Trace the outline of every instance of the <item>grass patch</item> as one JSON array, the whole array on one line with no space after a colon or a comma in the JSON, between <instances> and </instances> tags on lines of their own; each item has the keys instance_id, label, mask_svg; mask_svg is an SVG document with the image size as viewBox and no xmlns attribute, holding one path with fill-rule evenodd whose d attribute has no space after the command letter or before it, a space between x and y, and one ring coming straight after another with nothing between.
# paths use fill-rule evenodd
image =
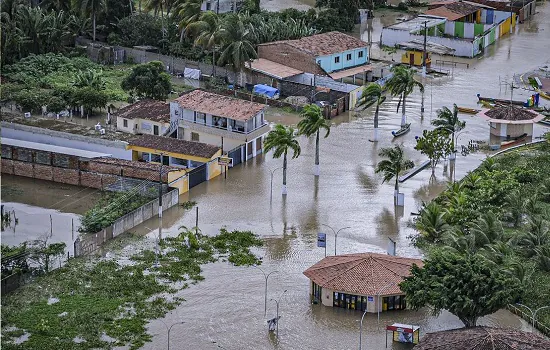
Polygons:
<instances>
[{"instance_id":1,"label":"grass patch","mask_svg":"<svg viewBox=\"0 0 550 350\"><path fill-rule=\"evenodd\" d=\"M113 259L73 259L64 266L7 296L2 299L2 349L84 349L107 348L114 346L128 346L132 349L138 349L152 338L146 331L147 321L161 317L181 303L183 299L163 297L178 291L171 282L185 282L177 288L184 288L203 279L201 275L201 265L226 258L235 265L261 264L260 260L251 252L249 248L261 246L263 242L250 231L229 231L222 229L219 236L211 237L184 230L176 237L161 240L160 266L155 267L156 255L149 249L129 257L133 264L122 264ZM29 339L19 345L13 344L12 339L24 333L30 333ZM101 338L103 334L115 339L115 343L109 343ZM58 302L49 305L47 300L52 297L57 298ZM84 339L80 344L72 341L77 337Z\"/></svg>"}]
</instances>

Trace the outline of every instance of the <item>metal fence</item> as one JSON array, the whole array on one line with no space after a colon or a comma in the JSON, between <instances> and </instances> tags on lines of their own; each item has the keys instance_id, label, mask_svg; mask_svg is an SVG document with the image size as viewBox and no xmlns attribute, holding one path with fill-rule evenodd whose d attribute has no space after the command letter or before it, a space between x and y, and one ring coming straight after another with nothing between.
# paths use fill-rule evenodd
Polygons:
<instances>
[{"instance_id":1,"label":"metal fence","mask_svg":"<svg viewBox=\"0 0 550 350\"><path fill-rule=\"evenodd\" d=\"M528 314L521 309L519 308L514 305L509 305L508 304L507 309L513 313L519 316L530 323L530 324L534 324L534 327L547 336L550 336L550 327L542 323L537 320L533 320L533 315Z\"/></svg>"}]
</instances>

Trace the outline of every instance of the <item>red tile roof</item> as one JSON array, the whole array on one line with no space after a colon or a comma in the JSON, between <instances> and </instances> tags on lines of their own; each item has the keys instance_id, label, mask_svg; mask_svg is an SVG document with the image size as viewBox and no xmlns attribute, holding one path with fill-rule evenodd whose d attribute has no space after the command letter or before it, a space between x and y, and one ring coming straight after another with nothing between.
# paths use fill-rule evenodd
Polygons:
<instances>
[{"instance_id":1,"label":"red tile roof","mask_svg":"<svg viewBox=\"0 0 550 350\"><path fill-rule=\"evenodd\" d=\"M532 332L524 332L513 329L509 329L485 327L473 327L471 328L463 328L437 332L427 334L419 344L414 347L414 350L511 350L515 349L530 350L537 350L550 349L550 341L542 336Z\"/></svg>"},{"instance_id":2,"label":"red tile roof","mask_svg":"<svg viewBox=\"0 0 550 350\"><path fill-rule=\"evenodd\" d=\"M334 31L301 38L302 39L280 41L262 44L260 45L286 44L300 50L316 56L320 56L329 55L349 50L367 47L367 43L357 38L337 31Z\"/></svg>"},{"instance_id":3,"label":"red tile roof","mask_svg":"<svg viewBox=\"0 0 550 350\"><path fill-rule=\"evenodd\" d=\"M354 294L367 295L375 295L383 288L392 283L394 284L384 289L380 295L402 294L398 284L406 277L410 275L410 269L414 263L419 266L423 266L422 260L372 253L360 253L358 254L350 254L326 257L305 271L304 274L319 286L332 290Z\"/></svg>"},{"instance_id":4,"label":"red tile roof","mask_svg":"<svg viewBox=\"0 0 550 350\"><path fill-rule=\"evenodd\" d=\"M481 8L475 4L460 1L456 1L445 4L439 7L433 8L425 12L426 15L438 16L447 18L449 21L453 21L471 14L475 12Z\"/></svg>"},{"instance_id":5,"label":"red tile roof","mask_svg":"<svg viewBox=\"0 0 550 350\"><path fill-rule=\"evenodd\" d=\"M118 110L113 116L131 119L139 118L153 121L170 123L170 107L168 103L161 101L154 100L150 99L145 99L139 101L135 103L124 107Z\"/></svg>"},{"instance_id":6,"label":"red tile roof","mask_svg":"<svg viewBox=\"0 0 550 350\"><path fill-rule=\"evenodd\" d=\"M245 121L252 118L259 112L266 108L267 105L221 95L197 89L184 94L175 100L182 108L222 117L226 117L232 119Z\"/></svg>"},{"instance_id":7,"label":"red tile roof","mask_svg":"<svg viewBox=\"0 0 550 350\"><path fill-rule=\"evenodd\" d=\"M130 141L129 144L129 149L133 146L152 149L153 151L170 152L210 159L221 149L219 147L203 143L183 140L174 138L150 135L145 134Z\"/></svg>"}]
</instances>

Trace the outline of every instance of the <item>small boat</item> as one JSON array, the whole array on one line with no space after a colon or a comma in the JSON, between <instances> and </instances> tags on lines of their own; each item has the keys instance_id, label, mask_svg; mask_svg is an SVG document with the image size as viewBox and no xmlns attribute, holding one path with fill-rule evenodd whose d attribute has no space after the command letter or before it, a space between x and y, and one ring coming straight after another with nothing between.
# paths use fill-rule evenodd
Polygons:
<instances>
[{"instance_id":1,"label":"small boat","mask_svg":"<svg viewBox=\"0 0 550 350\"><path fill-rule=\"evenodd\" d=\"M465 113L468 114L476 114L481 111L480 110L471 108L463 107L458 106L457 108L459 112Z\"/></svg>"},{"instance_id":2,"label":"small boat","mask_svg":"<svg viewBox=\"0 0 550 350\"><path fill-rule=\"evenodd\" d=\"M399 130L395 131L392 131L392 135L395 137L398 137L403 135L410 131L410 129L411 123L407 123L406 125L402 126Z\"/></svg>"},{"instance_id":3,"label":"small boat","mask_svg":"<svg viewBox=\"0 0 550 350\"><path fill-rule=\"evenodd\" d=\"M484 101L493 103L510 104L510 100L493 98L489 97L485 97L481 96L478 94L477 98L478 96L479 101ZM511 100L512 104L517 105L523 106L526 103L523 101L515 100Z\"/></svg>"}]
</instances>

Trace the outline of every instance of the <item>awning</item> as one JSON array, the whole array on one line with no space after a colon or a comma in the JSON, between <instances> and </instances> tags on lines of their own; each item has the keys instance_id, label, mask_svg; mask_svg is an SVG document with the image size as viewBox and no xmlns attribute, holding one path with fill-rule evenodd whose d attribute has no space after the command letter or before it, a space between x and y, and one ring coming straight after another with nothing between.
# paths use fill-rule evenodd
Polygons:
<instances>
[{"instance_id":1,"label":"awning","mask_svg":"<svg viewBox=\"0 0 550 350\"><path fill-rule=\"evenodd\" d=\"M329 73L329 75L332 79L337 80L346 77L361 73L368 72L373 70L373 66L371 65L363 65L361 66L356 67L349 69L343 70L335 72Z\"/></svg>"},{"instance_id":2,"label":"awning","mask_svg":"<svg viewBox=\"0 0 550 350\"><path fill-rule=\"evenodd\" d=\"M293 68L262 58L253 60L250 64L248 68L252 70L272 77L278 79L282 79L290 77L299 74L303 73L303 72Z\"/></svg>"}]
</instances>

